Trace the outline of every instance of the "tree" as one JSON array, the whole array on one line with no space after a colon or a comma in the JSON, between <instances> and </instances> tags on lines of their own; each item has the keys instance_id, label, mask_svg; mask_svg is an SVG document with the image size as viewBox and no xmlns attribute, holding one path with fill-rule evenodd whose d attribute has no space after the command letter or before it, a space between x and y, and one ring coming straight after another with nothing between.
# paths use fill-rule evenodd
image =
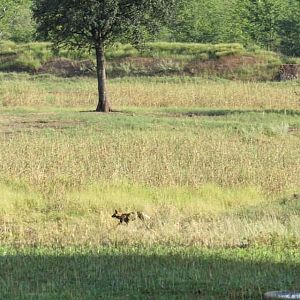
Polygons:
<instances>
[{"instance_id":1,"label":"tree","mask_svg":"<svg viewBox=\"0 0 300 300\"><path fill-rule=\"evenodd\" d=\"M173 21L170 28L172 32L172 39L177 41L186 42L215 43L222 41L222 36L225 29L225 25L224 23L228 8L228 1L220 0L185 0L180 2L180 9Z\"/></svg>"},{"instance_id":2,"label":"tree","mask_svg":"<svg viewBox=\"0 0 300 300\"><path fill-rule=\"evenodd\" d=\"M292 0L289 7L290 9L286 14L284 19L280 22L280 26L281 34L282 38L280 47L282 52L285 54L293 56L300 56L300 0Z\"/></svg>"},{"instance_id":3,"label":"tree","mask_svg":"<svg viewBox=\"0 0 300 300\"><path fill-rule=\"evenodd\" d=\"M17 2L15 5L13 0L0 0L0 36L2 37L9 19L12 15L14 13Z\"/></svg>"},{"instance_id":4,"label":"tree","mask_svg":"<svg viewBox=\"0 0 300 300\"><path fill-rule=\"evenodd\" d=\"M0 37L3 39L7 39L12 40L16 42L27 42L32 41L35 30L35 26L32 17L31 4L31 0L0 0Z\"/></svg>"},{"instance_id":5,"label":"tree","mask_svg":"<svg viewBox=\"0 0 300 300\"><path fill-rule=\"evenodd\" d=\"M112 111L106 90L105 53L105 47L117 41L130 42L134 44L140 43L147 33L153 34L158 31L159 25L169 19L175 5L179 1L171 0L33 0L33 14L38 26L37 28L42 37L51 40L56 47L81 48L85 47L95 51L96 59L98 86L98 103L96 111L107 112Z\"/></svg>"},{"instance_id":6,"label":"tree","mask_svg":"<svg viewBox=\"0 0 300 300\"><path fill-rule=\"evenodd\" d=\"M231 29L232 35L236 41L240 41L244 43L254 43L270 50L277 50L280 43L279 25L285 14L288 8L287 0L235 0L235 4L231 7L232 23L233 27Z\"/></svg>"}]
</instances>

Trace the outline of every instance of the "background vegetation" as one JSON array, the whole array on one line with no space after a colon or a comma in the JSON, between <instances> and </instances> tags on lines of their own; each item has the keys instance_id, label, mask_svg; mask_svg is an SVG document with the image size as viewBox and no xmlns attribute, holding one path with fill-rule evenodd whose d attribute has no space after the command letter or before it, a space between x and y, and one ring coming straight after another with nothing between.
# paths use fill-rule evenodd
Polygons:
<instances>
[{"instance_id":1,"label":"background vegetation","mask_svg":"<svg viewBox=\"0 0 300 300\"><path fill-rule=\"evenodd\" d=\"M207 1L187 0L183 1L178 13L172 24L167 28L162 28L161 32L156 36L156 39L167 41L202 43L240 43L244 45L257 45L268 50L279 52L292 56L299 56L300 46L299 42L300 10L300 5L298 0L265 0L259 1L241 0L232 0L228 1L220 0ZM35 35L35 25L31 17L31 0L6 1L0 0L0 12L5 8L5 13L1 13L0 25L1 39L8 39L18 42L30 42L39 37Z\"/></svg>"},{"instance_id":2,"label":"background vegetation","mask_svg":"<svg viewBox=\"0 0 300 300\"><path fill-rule=\"evenodd\" d=\"M292 56L299 56L300 46L299 42L300 10L300 5L298 0L264 0L260 1L244 0L232 0L228 1L222 0L203 1L191 0L183 0L180 8L172 24L166 28L162 28L160 32L157 32L156 39L167 41L202 43L240 43L244 45L257 45L265 49L283 53ZM30 42L39 37L35 33L35 25L31 17L31 0L6 1L0 0L0 11L6 8L5 13L0 14L0 30L2 39L9 39L18 42Z\"/></svg>"}]
</instances>

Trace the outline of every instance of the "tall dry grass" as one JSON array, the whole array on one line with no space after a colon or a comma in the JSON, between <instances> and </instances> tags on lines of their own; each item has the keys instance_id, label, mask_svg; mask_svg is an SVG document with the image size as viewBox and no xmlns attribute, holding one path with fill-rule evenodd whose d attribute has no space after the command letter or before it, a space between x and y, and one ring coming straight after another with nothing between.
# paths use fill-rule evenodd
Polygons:
<instances>
[{"instance_id":1,"label":"tall dry grass","mask_svg":"<svg viewBox=\"0 0 300 300\"><path fill-rule=\"evenodd\" d=\"M274 83L263 83L203 80L204 79L186 80L179 82L175 79L155 79L148 78L144 79L134 79L112 80L109 84L109 96L114 107L118 108L126 106L145 107L167 107L171 106L184 107L196 107L242 109L299 109L299 96L300 88L298 84ZM95 107L97 100L97 93L96 80L83 78L77 79L57 79L53 78L32 80L26 76L17 76L11 80L4 77L0 84L1 101L3 106L54 106L77 107Z\"/></svg>"},{"instance_id":2,"label":"tall dry grass","mask_svg":"<svg viewBox=\"0 0 300 300\"><path fill-rule=\"evenodd\" d=\"M170 134L169 131L140 132L120 131L88 133L88 128L84 135L82 131L69 136L58 133L45 136L30 134L23 134L3 139L1 147L1 178L7 178L24 181L37 187L44 192L54 189L58 186L65 187L78 187L92 181L120 181L124 180L150 186L183 186L198 187L202 185L211 183L224 187L247 186L255 186L263 190L267 194L277 194L287 190L296 190L299 186L299 173L300 167L299 140L297 136L271 138L267 140L263 137L250 140L236 134L229 136L218 130L199 129L192 133L187 130Z\"/></svg>"}]
</instances>

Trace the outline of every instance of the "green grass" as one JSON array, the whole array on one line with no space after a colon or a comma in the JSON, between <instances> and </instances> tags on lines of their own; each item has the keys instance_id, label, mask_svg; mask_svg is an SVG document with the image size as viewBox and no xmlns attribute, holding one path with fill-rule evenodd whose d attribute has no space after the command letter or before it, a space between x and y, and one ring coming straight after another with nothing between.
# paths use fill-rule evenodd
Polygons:
<instances>
[{"instance_id":1,"label":"green grass","mask_svg":"<svg viewBox=\"0 0 300 300\"><path fill-rule=\"evenodd\" d=\"M180 58L184 59L205 58L207 59L212 58L216 58L229 55L242 54L246 52L243 46L239 44L207 44L185 43L181 43L153 42L151 43L147 43L142 47L140 51L137 50L130 45L115 44L112 48L108 49L107 56L109 59L116 58L135 56L155 57L164 58Z\"/></svg>"},{"instance_id":2,"label":"green grass","mask_svg":"<svg viewBox=\"0 0 300 300\"><path fill-rule=\"evenodd\" d=\"M6 248L0 249L0 260L2 279L0 283L1 296L8 299L145 299L262 299L263 293L272 290L293 290L299 288L300 267L299 262L299 252L282 250L256 249L247 250L239 249L234 250L230 249L202 250L194 248L187 249L183 248L163 247L143 249L139 248L114 247L93 249L85 248L51 249L46 248L17 250Z\"/></svg>"}]
</instances>

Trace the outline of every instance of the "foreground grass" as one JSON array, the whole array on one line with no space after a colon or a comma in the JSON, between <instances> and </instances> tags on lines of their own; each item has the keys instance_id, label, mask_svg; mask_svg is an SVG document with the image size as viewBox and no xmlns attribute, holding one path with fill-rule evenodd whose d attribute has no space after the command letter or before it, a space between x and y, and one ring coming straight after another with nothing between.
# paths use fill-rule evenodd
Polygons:
<instances>
[{"instance_id":1,"label":"foreground grass","mask_svg":"<svg viewBox=\"0 0 300 300\"><path fill-rule=\"evenodd\" d=\"M7 248L0 248L1 279L0 288L2 297L6 299L140 299L262 299L263 293L272 290L292 290L299 289L300 263L299 252L274 249L256 249L246 250L242 249L202 250L191 248L158 247L145 249L141 248L123 248L106 248L90 249L86 248L50 249L45 248L14 250Z\"/></svg>"}]
</instances>

